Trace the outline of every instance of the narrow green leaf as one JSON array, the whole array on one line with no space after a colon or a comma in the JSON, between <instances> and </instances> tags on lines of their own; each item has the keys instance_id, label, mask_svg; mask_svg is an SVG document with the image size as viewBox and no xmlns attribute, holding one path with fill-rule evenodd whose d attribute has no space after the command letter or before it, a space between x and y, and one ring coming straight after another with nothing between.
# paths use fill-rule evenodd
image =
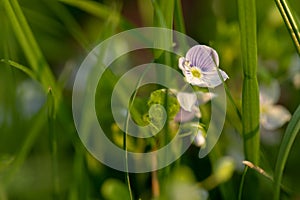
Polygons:
<instances>
[{"instance_id":1,"label":"narrow green leaf","mask_svg":"<svg viewBox=\"0 0 300 200\"><path fill-rule=\"evenodd\" d=\"M276 163L274 177L274 191L275 191L274 195L274 199L277 200L280 198L280 189L282 177L286 162L292 146L298 133L300 132L300 104L297 109L293 115L290 122L289 123L284 135L282 142L280 146L279 152Z\"/></svg>"},{"instance_id":2,"label":"narrow green leaf","mask_svg":"<svg viewBox=\"0 0 300 200\"><path fill-rule=\"evenodd\" d=\"M38 45L26 19L17 0L13 0L9 1L4 1L4 6L11 23L11 25L17 38L28 61L32 69L46 92L50 86L53 90L53 94L58 105L61 95L60 90L56 85L54 76L51 71Z\"/></svg>"},{"instance_id":3,"label":"narrow green leaf","mask_svg":"<svg viewBox=\"0 0 300 200\"><path fill-rule=\"evenodd\" d=\"M277 6L280 12L285 23L293 41L297 51L300 56L300 32L298 27L299 23L299 21L297 24L297 19L287 1L288 0L275 0Z\"/></svg>"},{"instance_id":4,"label":"narrow green leaf","mask_svg":"<svg viewBox=\"0 0 300 200\"><path fill-rule=\"evenodd\" d=\"M88 49L88 44L89 44L80 26L71 14L68 9L65 8L58 0L52 1L44 0L43 2L48 5L48 6L57 16L63 23L69 32L74 38L84 49Z\"/></svg>"},{"instance_id":5,"label":"narrow green leaf","mask_svg":"<svg viewBox=\"0 0 300 200\"><path fill-rule=\"evenodd\" d=\"M58 0L64 3L78 8L84 11L102 19L107 19L108 16L114 16L112 20L114 23L118 23L120 19L121 18L119 13L117 12L111 11L113 10L109 7L97 2L88 0Z\"/></svg>"},{"instance_id":6,"label":"narrow green leaf","mask_svg":"<svg viewBox=\"0 0 300 200\"><path fill-rule=\"evenodd\" d=\"M177 0L175 1L174 14L174 25L175 29L179 31L180 32L184 33L186 32L184 23L183 12L182 14L181 0Z\"/></svg>"},{"instance_id":7,"label":"narrow green leaf","mask_svg":"<svg viewBox=\"0 0 300 200\"><path fill-rule=\"evenodd\" d=\"M34 80L37 80L37 78L33 71L26 67L16 62L9 60L1 59L1 62L3 62L22 71Z\"/></svg>"}]
</instances>

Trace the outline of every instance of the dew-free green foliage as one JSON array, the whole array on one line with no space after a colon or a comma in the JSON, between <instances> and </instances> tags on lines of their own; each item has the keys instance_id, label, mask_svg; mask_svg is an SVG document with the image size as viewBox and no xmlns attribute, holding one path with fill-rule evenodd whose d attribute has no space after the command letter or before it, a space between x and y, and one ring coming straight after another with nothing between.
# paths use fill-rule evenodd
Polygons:
<instances>
[{"instance_id":1,"label":"dew-free green foliage","mask_svg":"<svg viewBox=\"0 0 300 200\"><path fill-rule=\"evenodd\" d=\"M155 0L110 1L106 0L0 0L0 194L0 200L17 199L27 200L50 199L67 199L71 200L92 199L177 199L227 199L250 198L254 194L256 198L295 199L299 197L299 137L299 111L300 87L296 77L300 77L299 43L299 27L300 5L298 1L278 0L274 1L234 0L192 1L170 0L163 1ZM200 43L210 46L218 52L220 60L220 68L228 74L229 78L226 82L227 104L226 119L220 139L208 156L202 159L198 158L199 148L192 144L181 158L167 167L151 173L133 174L119 172L104 165L95 159L85 148L78 137L72 114L72 86L78 68L89 51L102 41L122 31L146 25L168 28L185 33ZM156 137L144 139L128 136L115 124L110 108L110 99L114 85L124 73L138 65L150 62L162 63L178 70L178 56L156 49L148 49L131 52L119 58L106 71L99 84L95 98L98 120L108 137L119 147L135 152L150 152L162 147L170 141L178 130L178 123L173 121L180 107L175 95L169 90L161 90L161 85L136 86L136 91L132 96L130 110L133 120L139 125L148 125L152 116L153 127L161 126L161 108L167 108L167 122ZM259 128L259 85L273 81L278 81L281 93L278 104L287 108L293 115L290 122L277 130L269 131ZM200 107L202 118L196 118L182 126L182 137L191 137L196 134L195 125L207 130L210 119L210 102ZM163 43L181 49L171 35L157 35L156 44ZM265 171L268 176L251 168L244 169L242 162L245 158ZM108 49L118 52L118 48L126 48L126 41ZM168 74L156 74L163 80L174 81ZM88 127L90 120L87 112L84 121ZM149 108L157 103L163 107L155 107L149 113ZM194 87L195 90L207 90ZM111 67L119 70L110 70Z\"/></svg>"}]
</instances>

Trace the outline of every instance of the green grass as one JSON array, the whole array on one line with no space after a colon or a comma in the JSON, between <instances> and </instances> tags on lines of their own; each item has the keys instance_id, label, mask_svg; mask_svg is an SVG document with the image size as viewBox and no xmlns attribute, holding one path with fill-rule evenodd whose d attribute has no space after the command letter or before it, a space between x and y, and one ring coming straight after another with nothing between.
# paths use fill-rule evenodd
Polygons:
<instances>
[{"instance_id":1,"label":"green grass","mask_svg":"<svg viewBox=\"0 0 300 200\"><path fill-rule=\"evenodd\" d=\"M273 2L258 2L254 0L224 1L216 1L212 2L169 0L164 1L150 0L144 6L143 1L46 0L41 2L37 0L8 0L0 2L0 113L0 199L83 199L159 199L169 199L178 191L187 198L195 192L200 197L200 189L206 191L210 199L249 199L253 197L261 198L288 199L300 195L296 189L300 187L298 172L298 139L300 116L299 103L300 95L298 86L293 81L294 76L300 67L299 61L292 61L299 52L299 3L280 0ZM227 115L223 131L217 144L207 158L198 159L199 148L193 145L187 151L176 163L152 173L134 174L119 172L104 165L95 159L88 153L78 137L72 116L72 84L75 73L88 52L100 42L121 31L146 25L173 29L189 35L201 44L211 45L219 54L221 67L231 78L224 83L228 101ZM119 138L123 139L125 150L150 151L168 143L176 131L176 124L169 122L155 140L143 140L129 137L115 126L110 109L110 100L112 89L118 79L124 72L141 63L156 62L178 69L178 57L158 49L147 51L133 51L111 64L119 74L112 74L113 71L107 71L101 83L101 91L97 95L96 107L99 111L99 121L110 138L117 144ZM281 88L281 94L278 103L288 108L293 115L289 123L273 132L268 140L264 139L267 133L260 126L259 84L272 79L278 80ZM139 106L132 105L131 113L146 121L145 108L138 107L146 101L152 89L161 87L144 87L140 91L138 85L131 101L137 100ZM218 163L225 155L235 160L235 171L224 183L216 179ZM27 87L24 94L20 92L21 85L28 80L35 82L43 89L44 103L36 111L29 110L32 106L36 108L38 104L35 90ZM156 42L159 47L161 43L177 46L172 35L156 35ZM207 126L210 119L210 104L201 107L202 117L199 122ZM267 180L263 174L242 165L242 159L250 161L260 169L264 169L269 176ZM156 74L166 80L173 80L169 74ZM89 114L85 113L83 124L89 125ZM164 104L167 108L170 100L167 91ZM120 46L108 48L115 51L120 47L127 48L121 41ZM267 158L260 162L260 155ZM275 162L274 173L271 169ZM270 144L271 139L277 142ZM274 10L276 4L279 10Z\"/></svg>"}]
</instances>

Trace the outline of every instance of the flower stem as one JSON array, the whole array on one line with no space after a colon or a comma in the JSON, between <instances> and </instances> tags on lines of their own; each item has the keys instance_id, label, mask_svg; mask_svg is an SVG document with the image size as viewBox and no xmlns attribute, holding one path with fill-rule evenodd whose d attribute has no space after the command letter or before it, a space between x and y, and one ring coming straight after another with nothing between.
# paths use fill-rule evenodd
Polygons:
<instances>
[{"instance_id":1,"label":"flower stem","mask_svg":"<svg viewBox=\"0 0 300 200\"><path fill-rule=\"evenodd\" d=\"M260 146L259 123L259 91L257 77L257 47L256 24L256 0L238 0L238 6L239 22L241 42L243 73L242 107L242 117L244 148L245 159L251 161L255 165L259 165ZM247 177L243 177L241 181L239 197L240 199L243 189L247 189L247 196L242 197L248 199L253 199L259 196L258 178L255 173L250 173Z\"/></svg>"},{"instance_id":2,"label":"flower stem","mask_svg":"<svg viewBox=\"0 0 300 200\"><path fill-rule=\"evenodd\" d=\"M259 141L259 94L257 78L257 49L256 26L256 17L255 0L238 0L239 22L240 26L242 55L243 73L244 77L243 81L242 102L242 118L243 126L244 148L246 159L249 160L256 165L258 165L259 159L259 148L260 150Z\"/></svg>"}]
</instances>

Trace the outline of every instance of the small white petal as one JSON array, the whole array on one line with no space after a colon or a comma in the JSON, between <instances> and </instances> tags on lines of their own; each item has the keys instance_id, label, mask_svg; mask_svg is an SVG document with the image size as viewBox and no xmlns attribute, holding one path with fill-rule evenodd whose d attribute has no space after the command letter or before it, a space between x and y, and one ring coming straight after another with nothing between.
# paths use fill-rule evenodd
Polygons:
<instances>
[{"instance_id":1,"label":"small white petal","mask_svg":"<svg viewBox=\"0 0 300 200\"><path fill-rule=\"evenodd\" d=\"M206 72L202 72L201 80L206 84L206 87L212 88L216 87L221 84L222 84L222 81L217 70L213 70L215 71ZM224 81L229 78L227 74L223 71L219 69L219 73L220 72L222 76ZM191 84L193 84L192 82ZM202 85L201 86L202 88Z\"/></svg>"},{"instance_id":2,"label":"small white petal","mask_svg":"<svg viewBox=\"0 0 300 200\"><path fill-rule=\"evenodd\" d=\"M267 130L274 130L280 127L290 120L291 116L290 112L284 107L279 105L274 106L272 105L267 105L269 106L265 106L261 115L261 120L260 120L263 127Z\"/></svg>"},{"instance_id":3,"label":"small white petal","mask_svg":"<svg viewBox=\"0 0 300 200\"><path fill-rule=\"evenodd\" d=\"M194 144L199 147L203 146L205 143L205 137L203 135L201 130L198 130L198 132L194 139Z\"/></svg>"},{"instance_id":4,"label":"small white petal","mask_svg":"<svg viewBox=\"0 0 300 200\"><path fill-rule=\"evenodd\" d=\"M197 100L197 97L195 93L178 92L177 97L177 99L180 105L183 109L187 111L192 112L192 109L195 104Z\"/></svg>"},{"instance_id":5,"label":"small white petal","mask_svg":"<svg viewBox=\"0 0 300 200\"><path fill-rule=\"evenodd\" d=\"M178 65L181 70L185 70L184 64L185 60L185 58L184 57L180 57L178 63Z\"/></svg>"}]
</instances>

